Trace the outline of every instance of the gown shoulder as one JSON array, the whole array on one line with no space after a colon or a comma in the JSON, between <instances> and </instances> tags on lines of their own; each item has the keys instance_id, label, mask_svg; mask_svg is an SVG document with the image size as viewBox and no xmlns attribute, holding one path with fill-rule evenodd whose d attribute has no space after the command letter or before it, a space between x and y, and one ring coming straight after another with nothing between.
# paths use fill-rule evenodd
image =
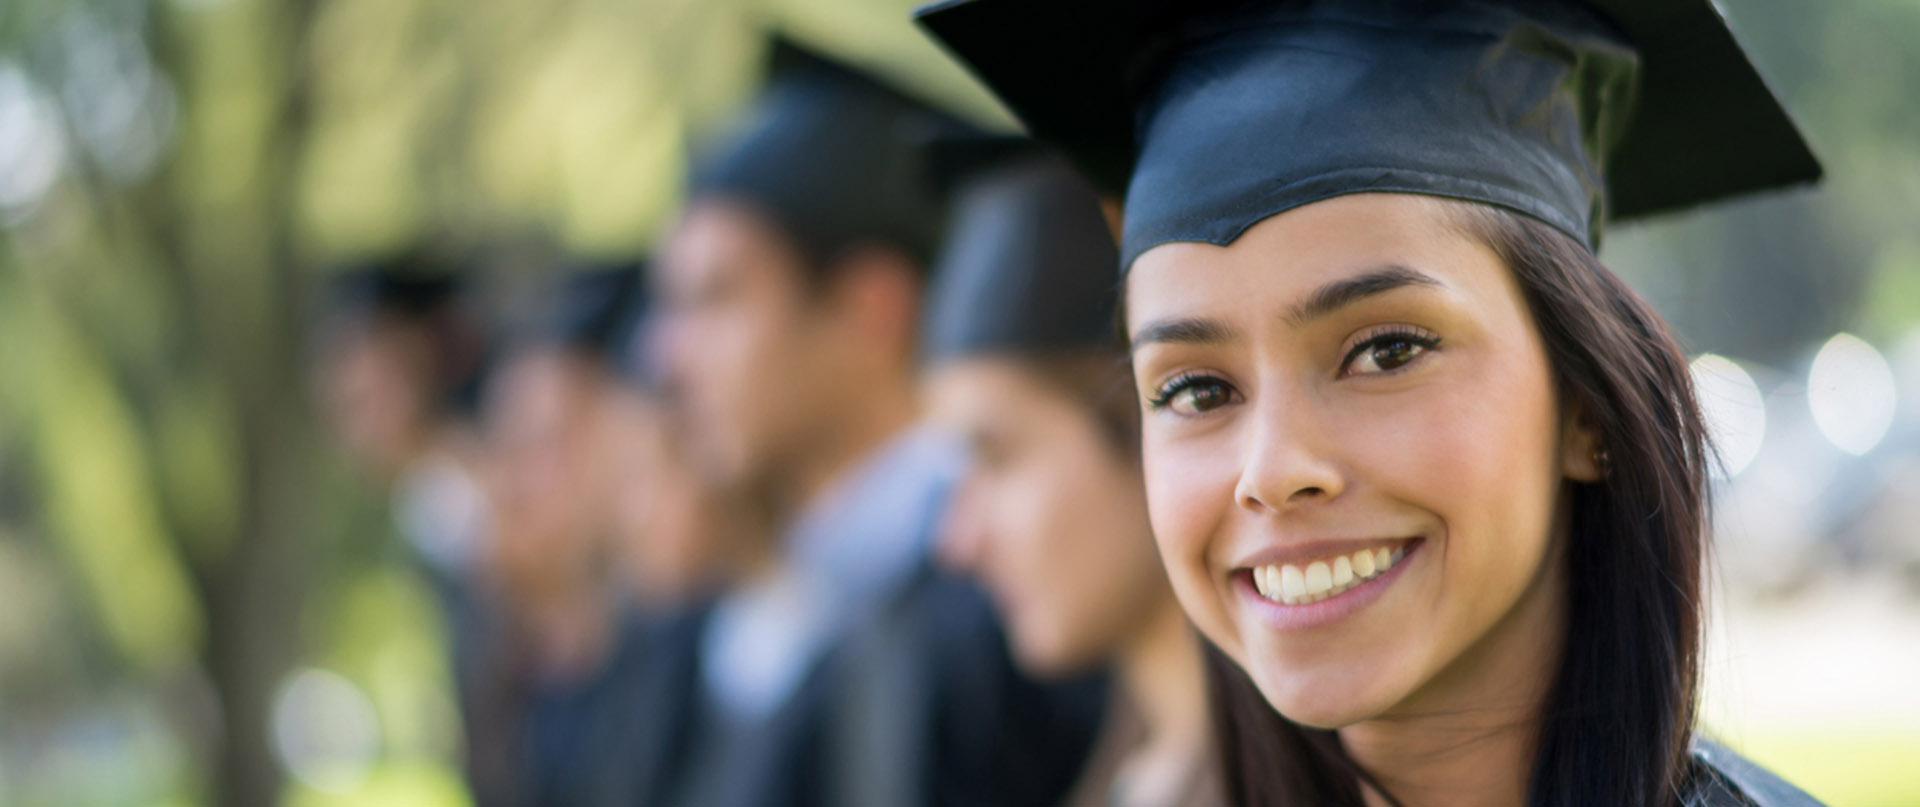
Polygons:
<instances>
[{"instance_id":1,"label":"gown shoulder","mask_svg":"<svg viewBox=\"0 0 1920 807\"><path fill-rule=\"evenodd\" d=\"M1684 803L1685 807L1824 807L1823 803L1771 772L1714 741L1696 736L1693 745L1692 757L1696 770L1695 782Z\"/></svg>"}]
</instances>

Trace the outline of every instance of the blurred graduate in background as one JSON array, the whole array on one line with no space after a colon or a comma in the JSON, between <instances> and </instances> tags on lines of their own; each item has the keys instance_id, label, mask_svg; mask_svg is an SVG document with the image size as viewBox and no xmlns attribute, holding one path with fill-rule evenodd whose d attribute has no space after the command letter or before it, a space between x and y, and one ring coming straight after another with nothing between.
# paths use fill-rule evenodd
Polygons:
<instances>
[{"instance_id":1,"label":"blurred graduate in background","mask_svg":"<svg viewBox=\"0 0 1920 807\"><path fill-rule=\"evenodd\" d=\"M486 485L491 466L478 419L489 341L486 319L463 262L440 250L418 247L336 270L317 315L314 339L313 387L324 422L346 452L391 491L394 527L434 590L446 623L473 791L483 805L508 788L497 766L474 764L494 754L498 744L475 717L488 710L478 703L487 660L496 657L501 624L485 579L493 544L495 514Z\"/></svg>"},{"instance_id":2,"label":"blurred graduate in background","mask_svg":"<svg viewBox=\"0 0 1920 807\"><path fill-rule=\"evenodd\" d=\"M505 765L514 771L516 805L643 804L658 762L671 751L660 744L659 705L685 695L687 644L677 607L724 577L740 520L688 470L643 369L645 305L640 265L571 269L549 285L503 359L488 398L488 446L496 461L493 482L500 513L492 580L508 608L511 657L495 667L504 673L495 681L511 741Z\"/></svg>"},{"instance_id":3,"label":"blurred graduate in background","mask_svg":"<svg viewBox=\"0 0 1920 807\"><path fill-rule=\"evenodd\" d=\"M591 695L607 676L621 639L620 604L610 568L611 454L600 433L603 409L619 380L619 346L641 286L638 266L571 267L534 294L503 349L486 394L485 433L493 470L489 480L497 511L497 534L487 566L490 589L498 594L504 617L481 704L489 710L469 716L470 725L496 735L488 747L498 758L475 761L482 766L510 772L510 804L572 803L569 792L593 787L593 778L581 768ZM494 774L475 768L475 780Z\"/></svg>"},{"instance_id":4,"label":"blurred graduate in background","mask_svg":"<svg viewBox=\"0 0 1920 807\"><path fill-rule=\"evenodd\" d=\"M942 557L982 578L1008 627L1012 649L1022 667L1037 676L1069 675L1112 663L1117 679L1100 741L1066 804L1076 807L1134 807L1226 804L1209 751L1206 690L1200 646L1165 577L1150 533L1138 456L1138 410L1113 318L1117 252L1093 189L1036 143L1016 138L971 138L938 144L934 171L951 190L952 218L930 302L927 346L929 406L934 419L966 436L973 460L952 506L940 547Z\"/></svg>"},{"instance_id":5,"label":"blurred graduate in background","mask_svg":"<svg viewBox=\"0 0 1920 807\"><path fill-rule=\"evenodd\" d=\"M921 299L943 224L941 206L922 169L925 138L966 127L853 70L784 43L776 46L774 73L744 121L697 164L690 202L653 268L662 307L661 372L696 459L714 479L749 490L768 518L769 532L746 575L718 599L698 629L697 687L684 703L682 758L656 804L1013 805L1058 803L1081 767L1103 697L1098 685L1037 686L1014 670L992 612L977 589L931 564L933 536L964 456L956 442L917 425L921 415L915 376Z\"/></svg>"}]
</instances>

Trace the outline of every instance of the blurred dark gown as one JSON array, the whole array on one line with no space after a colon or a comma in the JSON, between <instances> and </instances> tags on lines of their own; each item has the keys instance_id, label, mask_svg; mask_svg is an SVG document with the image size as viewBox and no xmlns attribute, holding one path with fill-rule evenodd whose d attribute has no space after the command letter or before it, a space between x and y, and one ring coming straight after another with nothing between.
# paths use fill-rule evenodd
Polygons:
<instances>
[{"instance_id":1,"label":"blurred dark gown","mask_svg":"<svg viewBox=\"0 0 1920 807\"><path fill-rule=\"evenodd\" d=\"M477 807L506 807L519 803L514 760L514 735L520 696L516 682L517 655L510 640L506 615L480 582L482 560L492 541L491 511L478 479L450 454L433 452L405 468L391 492L394 523L416 568L433 592L446 635L449 668L461 717L463 769Z\"/></svg>"},{"instance_id":2,"label":"blurred dark gown","mask_svg":"<svg viewBox=\"0 0 1920 807\"><path fill-rule=\"evenodd\" d=\"M658 780L678 756L673 733L658 723L675 712L673 702L690 690L695 678L692 636L699 626L700 607L662 614L626 608L610 654L596 675L586 681L532 688L519 726L515 775L521 794L517 803L531 807L604 807L657 803Z\"/></svg>"},{"instance_id":3,"label":"blurred dark gown","mask_svg":"<svg viewBox=\"0 0 1920 807\"><path fill-rule=\"evenodd\" d=\"M1063 686L1040 686L1016 672L991 608L976 586L934 568L927 552L954 470L921 436L909 435L883 451L826 502L817 504L786 537L792 577L737 592L675 619L651 652L672 660L630 695L635 726L630 805L908 807L915 805L1056 805L1066 793L1087 756L1105 700L1105 681L1095 677Z\"/></svg>"},{"instance_id":4,"label":"blurred dark gown","mask_svg":"<svg viewBox=\"0 0 1920 807\"><path fill-rule=\"evenodd\" d=\"M1713 741L1696 735L1692 754L1695 765L1695 782L1683 802L1684 807L1822 807L1821 803L1788 782Z\"/></svg>"}]
</instances>

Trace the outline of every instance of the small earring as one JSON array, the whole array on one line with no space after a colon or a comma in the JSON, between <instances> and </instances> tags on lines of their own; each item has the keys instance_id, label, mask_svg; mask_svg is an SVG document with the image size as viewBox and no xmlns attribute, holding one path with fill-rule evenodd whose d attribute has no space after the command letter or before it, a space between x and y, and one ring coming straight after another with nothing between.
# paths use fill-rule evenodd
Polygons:
<instances>
[{"instance_id":1,"label":"small earring","mask_svg":"<svg viewBox=\"0 0 1920 807\"><path fill-rule=\"evenodd\" d=\"M1611 459L1609 451L1606 447L1602 446L1594 449L1591 455L1591 459L1598 470L1603 476L1609 473L1611 469Z\"/></svg>"}]
</instances>

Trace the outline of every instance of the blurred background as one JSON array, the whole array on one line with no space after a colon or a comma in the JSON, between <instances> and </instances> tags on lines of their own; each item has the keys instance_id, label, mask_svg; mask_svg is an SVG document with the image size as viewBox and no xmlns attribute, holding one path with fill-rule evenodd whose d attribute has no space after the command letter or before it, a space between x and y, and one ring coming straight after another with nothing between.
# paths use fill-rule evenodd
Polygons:
<instances>
[{"instance_id":1,"label":"blurred background","mask_svg":"<svg viewBox=\"0 0 1920 807\"><path fill-rule=\"evenodd\" d=\"M461 265L498 308L569 264L638 260L674 213L687 153L754 88L767 26L887 74L984 122L1006 125L1005 116L906 21L912 2L871 0L5 0L0 5L0 805L463 805L471 801L459 773L461 733L437 595L398 537L388 487L345 451L315 402L314 317L341 266L423 246L484 257ZM1920 0L1724 0L1735 28L1809 134L1830 172L1825 185L1613 232L1602 256L1671 318L1688 344L1720 447L1714 623L1705 718L1712 732L1835 805L1920 805L1920 400Z\"/></svg>"}]
</instances>

